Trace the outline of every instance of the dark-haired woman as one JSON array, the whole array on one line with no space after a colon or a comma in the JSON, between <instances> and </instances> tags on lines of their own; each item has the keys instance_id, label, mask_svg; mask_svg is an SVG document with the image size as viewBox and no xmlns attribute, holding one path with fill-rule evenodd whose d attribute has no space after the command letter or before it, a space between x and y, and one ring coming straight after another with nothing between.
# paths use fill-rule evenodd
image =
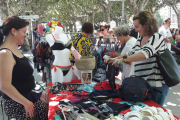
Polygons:
<instances>
[{"instance_id":1,"label":"dark-haired woman","mask_svg":"<svg viewBox=\"0 0 180 120\"><path fill-rule=\"evenodd\" d=\"M40 101L37 101L37 102L33 104L30 100L27 99L28 95L35 86L35 83L33 75L33 67L32 62L21 53L19 51L17 48L18 45L22 45L23 44L23 40L26 36L26 32L28 24L30 23L16 16L11 16L6 19L3 24L0 28L1 29L0 36L0 87L3 92L4 92L3 96L4 108L6 114L9 120L13 118L17 120L21 120L30 119L32 118L38 120L47 120L47 109L44 103Z\"/></svg>"},{"instance_id":2,"label":"dark-haired woman","mask_svg":"<svg viewBox=\"0 0 180 120\"><path fill-rule=\"evenodd\" d=\"M93 32L93 25L91 23L87 22L83 24L82 29L82 33L74 34L74 35L71 40L72 46L78 51L81 56L92 56L92 52L90 51L93 49L91 49L93 45L92 41L89 38L90 36ZM72 51L70 55L70 59L73 63L74 61L74 57L72 53Z\"/></svg>"}]
</instances>

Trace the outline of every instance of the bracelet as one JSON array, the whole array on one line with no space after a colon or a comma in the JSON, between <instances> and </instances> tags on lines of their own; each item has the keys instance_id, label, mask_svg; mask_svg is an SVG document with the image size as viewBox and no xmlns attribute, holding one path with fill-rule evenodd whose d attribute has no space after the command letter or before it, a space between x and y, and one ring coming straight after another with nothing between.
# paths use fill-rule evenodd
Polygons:
<instances>
[{"instance_id":1,"label":"bracelet","mask_svg":"<svg viewBox=\"0 0 180 120\"><path fill-rule=\"evenodd\" d=\"M123 59L124 62L127 62L127 59Z\"/></svg>"}]
</instances>

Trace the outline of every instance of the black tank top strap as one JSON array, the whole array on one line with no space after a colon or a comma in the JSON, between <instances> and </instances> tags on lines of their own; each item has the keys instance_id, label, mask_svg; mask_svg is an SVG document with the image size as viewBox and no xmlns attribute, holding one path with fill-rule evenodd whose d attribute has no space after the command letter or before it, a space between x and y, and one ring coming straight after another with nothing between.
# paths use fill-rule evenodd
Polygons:
<instances>
[{"instance_id":1,"label":"black tank top strap","mask_svg":"<svg viewBox=\"0 0 180 120\"><path fill-rule=\"evenodd\" d=\"M15 60L16 60L17 57L10 49L6 48L1 48L0 51L4 49L8 49L7 50L11 51L12 54Z\"/></svg>"}]
</instances>

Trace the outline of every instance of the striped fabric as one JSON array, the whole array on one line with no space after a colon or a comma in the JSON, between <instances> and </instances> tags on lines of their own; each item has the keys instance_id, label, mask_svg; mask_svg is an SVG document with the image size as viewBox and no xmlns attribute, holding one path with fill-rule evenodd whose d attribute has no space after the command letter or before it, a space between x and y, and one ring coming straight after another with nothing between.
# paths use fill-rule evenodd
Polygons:
<instances>
[{"instance_id":1,"label":"striped fabric","mask_svg":"<svg viewBox=\"0 0 180 120\"><path fill-rule=\"evenodd\" d=\"M156 57L153 55L157 54L157 51L160 54L164 52L165 48L166 48L165 43L163 39L163 36L157 33L155 33L155 34L151 36L144 46L141 49L141 42L143 38L144 37L140 37L137 41L135 45L130 51L126 53L128 56L141 52L145 55L146 59L142 61L134 62L135 74L136 76L144 78L152 87L161 87L164 82L163 78L160 72L160 70L156 61Z\"/></svg>"}]
</instances>

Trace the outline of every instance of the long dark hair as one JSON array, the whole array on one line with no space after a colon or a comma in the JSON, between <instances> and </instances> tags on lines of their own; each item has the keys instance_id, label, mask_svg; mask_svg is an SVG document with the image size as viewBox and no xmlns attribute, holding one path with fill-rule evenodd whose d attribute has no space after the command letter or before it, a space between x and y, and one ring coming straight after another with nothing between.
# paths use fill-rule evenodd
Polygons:
<instances>
[{"instance_id":1,"label":"long dark hair","mask_svg":"<svg viewBox=\"0 0 180 120\"><path fill-rule=\"evenodd\" d=\"M25 20L20 18L17 16L11 16L9 17L4 21L2 26L0 26L0 46L2 44L4 36L8 36L12 28L15 28L16 30L20 29L29 25L29 22Z\"/></svg>"}]
</instances>

